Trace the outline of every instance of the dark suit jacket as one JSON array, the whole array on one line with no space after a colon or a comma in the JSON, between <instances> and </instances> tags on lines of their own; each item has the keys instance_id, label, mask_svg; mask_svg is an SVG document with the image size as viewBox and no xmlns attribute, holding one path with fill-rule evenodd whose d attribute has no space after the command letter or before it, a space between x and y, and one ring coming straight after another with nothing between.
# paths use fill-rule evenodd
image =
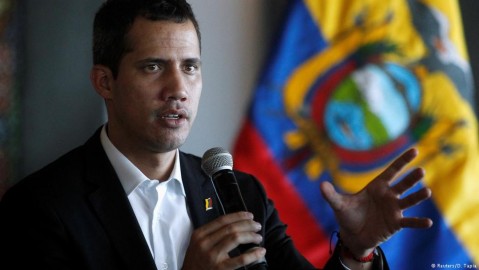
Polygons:
<instances>
[{"instance_id":1,"label":"dark suit jacket","mask_svg":"<svg viewBox=\"0 0 479 270\"><path fill-rule=\"evenodd\" d=\"M129 202L115 172L102 147L98 130L84 145L73 150L39 171L31 175L9 190L5 195L0 205L0 269L96 269L100 270L117 269L156 269L155 264ZM280 220L272 203L267 199L264 189L253 176L239 172L235 172L249 212L254 212L255 220L261 223L263 228L261 232L267 252L268 269L315 269L295 249L291 240L285 233L286 227ZM209 177L201 170L199 157L180 152L181 171L191 218L195 229L220 216L218 201ZM333 256L327 265L327 269L341 269L338 263L337 256ZM211 197L214 209L206 210L204 201Z\"/></svg>"}]
</instances>

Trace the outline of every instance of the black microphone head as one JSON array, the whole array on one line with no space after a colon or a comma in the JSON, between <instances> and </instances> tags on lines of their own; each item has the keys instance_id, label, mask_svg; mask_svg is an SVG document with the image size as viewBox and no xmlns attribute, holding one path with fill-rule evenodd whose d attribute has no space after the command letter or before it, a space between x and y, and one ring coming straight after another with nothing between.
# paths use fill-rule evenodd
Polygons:
<instances>
[{"instance_id":1,"label":"black microphone head","mask_svg":"<svg viewBox=\"0 0 479 270\"><path fill-rule=\"evenodd\" d=\"M233 160L231 154L226 150L220 147L216 147L210 149L205 152L202 158L201 166L205 173L212 177L212 175L221 170L227 169L232 170L233 164Z\"/></svg>"}]
</instances>

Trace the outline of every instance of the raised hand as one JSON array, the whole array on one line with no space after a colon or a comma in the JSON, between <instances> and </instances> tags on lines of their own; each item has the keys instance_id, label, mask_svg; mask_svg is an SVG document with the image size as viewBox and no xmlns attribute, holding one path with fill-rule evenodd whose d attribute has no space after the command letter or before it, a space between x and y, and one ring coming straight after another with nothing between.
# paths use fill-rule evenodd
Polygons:
<instances>
[{"instance_id":1,"label":"raised hand","mask_svg":"<svg viewBox=\"0 0 479 270\"><path fill-rule=\"evenodd\" d=\"M221 217L195 230L191 238L189 246L186 253L182 270L233 270L259 260L264 257L266 250L263 248L258 248L244 253L236 257L230 258L228 253L240 244L252 243L259 244L262 240L262 236L256 233L261 229L261 224L254 222L252 213L242 212L230 214Z\"/></svg>"},{"instance_id":2,"label":"raised hand","mask_svg":"<svg viewBox=\"0 0 479 270\"><path fill-rule=\"evenodd\" d=\"M389 165L385 170L358 193L350 195L338 194L329 182L321 183L321 190L323 195L333 209L340 228L340 235L343 243L355 256L360 257L366 256L377 246L388 239L395 233L404 228L428 228L432 226L432 222L429 218L421 217L403 217L403 210L418 204L430 197L431 193L430 189L425 187L403 198L400 196L419 182L424 177L424 170L420 168L413 169L400 181L392 185L395 179L404 167L417 156L417 149L409 149Z\"/></svg>"}]
</instances>

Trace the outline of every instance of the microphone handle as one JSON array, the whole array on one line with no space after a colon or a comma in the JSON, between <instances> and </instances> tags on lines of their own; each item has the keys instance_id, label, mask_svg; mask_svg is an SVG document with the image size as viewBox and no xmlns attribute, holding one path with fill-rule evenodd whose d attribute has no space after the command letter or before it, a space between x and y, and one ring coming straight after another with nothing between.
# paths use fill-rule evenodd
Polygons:
<instances>
[{"instance_id":1,"label":"microphone handle","mask_svg":"<svg viewBox=\"0 0 479 270\"><path fill-rule=\"evenodd\" d=\"M267 265L265 261L261 261L263 262L258 262L253 264L253 265L246 266L246 269L249 270L268 270Z\"/></svg>"},{"instance_id":2,"label":"microphone handle","mask_svg":"<svg viewBox=\"0 0 479 270\"><path fill-rule=\"evenodd\" d=\"M234 174L232 170L225 169L213 174L212 178L214 186L218 195L221 206L223 213L221 214L226 214L238 212L243 211L247 211L247 209L243 199L237 182Z\"/></svg>"},{"instance_id":3,"label":"microphone handle","mask_svg":"<svg viewBox=\"0 0 479 270\"><path fill-rule=\"evenodd\" d=\"M214 174L212 176L213 183L217 193L223 214L227 214L242 211L247 211L247 209L242 196L235 176L232 170L225 169L217 172ZM253 263L244 267L245 269L250 270L267 270L267 264L264 258L261 260ZM258 247L258 244L249 243L251 244L244 244L237 246L241 253L243 253L248 250Z\"/></svg>"}]
</instances>

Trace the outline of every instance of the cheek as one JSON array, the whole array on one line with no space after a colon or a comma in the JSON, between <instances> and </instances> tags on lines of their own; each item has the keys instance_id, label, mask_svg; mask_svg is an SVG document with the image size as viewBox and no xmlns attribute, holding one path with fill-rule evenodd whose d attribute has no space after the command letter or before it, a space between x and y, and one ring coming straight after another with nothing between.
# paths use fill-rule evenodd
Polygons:
<instances>
[{"instance_id":1,"label":"cheek","mask_svg":"<svg viewBox=\"0 0 479 270\"><path fill-rule=\"evenodd\" d=\"M190 96L192 107L192 108L195 112L195 115L198 110L199 102L200 102L201 92L201 88L197 89L199 90L193 92Z\"/></svg>"},{"instance_id":2,"label":"cheek","mask_svg":"<svg viewBox=\"0 0 479 270\"><path fill-rule=\"evenodd\" d=\"M190 94L190 96L193 100L196 105L197 108L201 95L202 89L202 81L200 76L193 84L194 85L190 88L193 89Z\"/></svg>"},{"instance_id":3,"label":"cheek","mask_svg":"<svg viewBox=\"0 0 479 270\"><path fill-rule=\"evenodd\" d=\"M133 79L129 81L124 81L120 82L121 87L116 90L115 97L121 103L125 106L133 106L134 104L138 105L142 105L145 101L152 98L148 96L148 92L144 90L150 88L140 83L134 81Z\"/></svg>"},{"instance_id":4,"label":"cheek","mask_svg":"<svg viewBox=\"0 0 479 270\"><path fill-rule=\"evenodd\" d=\"M145 114L148 108L148 104L146 104L147 98L144 92L138 90L133 86L128 86L130 87L125 87L118 89L113 100L118 114L128 118L132 118L135 119Z\"/></svg>"}]
</instances>

